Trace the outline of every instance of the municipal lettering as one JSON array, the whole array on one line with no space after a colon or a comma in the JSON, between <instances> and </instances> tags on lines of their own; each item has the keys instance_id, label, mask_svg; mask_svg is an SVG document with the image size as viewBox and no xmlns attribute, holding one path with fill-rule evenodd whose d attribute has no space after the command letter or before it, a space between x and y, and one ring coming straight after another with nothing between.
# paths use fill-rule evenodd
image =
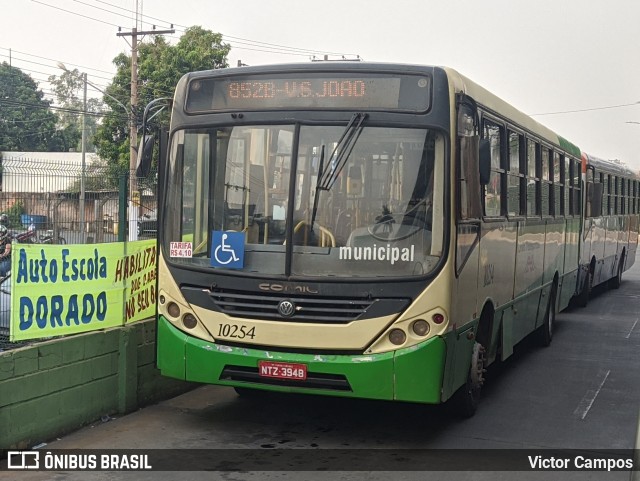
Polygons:
<instances>
[{"instance_id":1,"label":"municipal lettering","mask_svg":"<svg viewBox=\"0 0 640 481\"><path fill-rule=\"evenodd\" d=\"M402 248L389 245L383 246L378 246L374 243L373 246L361 247L363 246L343 246L339 248L339 260L370 261L383 261L388 262L392 265L399 261L404 262L413 262L415 255L415 246L406 247Z\"/></svg>"}]
</instances>

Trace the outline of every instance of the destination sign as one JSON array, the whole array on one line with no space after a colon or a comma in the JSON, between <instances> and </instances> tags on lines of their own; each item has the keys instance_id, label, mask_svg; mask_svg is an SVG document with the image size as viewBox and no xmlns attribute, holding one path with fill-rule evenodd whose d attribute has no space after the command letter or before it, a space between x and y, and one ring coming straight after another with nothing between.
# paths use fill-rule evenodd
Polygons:
<instances>
[{"instance_id":1,"label":"destination sign","mask_svg":"<svg viewBox=\"0 0 640 481\"><path fill-rule=\"evenodd\" d=\"M334 109L362 109L424 111L428 109L430 98L430 77L422 75L382 75L366 74L357 76L334 74L336 75L313 74L308 76L292 75L267 76L263 74L214 79L195 79L190 82L187 103L187 111L194 113L221 110L231 110Z\"/></svg>"}]
</instances>

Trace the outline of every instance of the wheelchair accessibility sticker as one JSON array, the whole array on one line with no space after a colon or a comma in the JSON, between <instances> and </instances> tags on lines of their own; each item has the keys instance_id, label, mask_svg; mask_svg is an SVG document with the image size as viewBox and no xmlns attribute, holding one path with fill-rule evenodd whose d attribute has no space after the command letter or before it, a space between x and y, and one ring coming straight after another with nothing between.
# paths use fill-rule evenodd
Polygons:
<instances>
[{"instance_id":1,"label":"wheelchair accessibility sticker","mask_svg":"<svg viewBox=\"0 0 640 481\"><path fill-rule=\"evenodd\" d=\"M222 267L236 269L240 269L244 267L244 256L245 234L242 232L216 231L212 231L211 258L211 266L216 267Z\"/></svg>"}]
</instances>

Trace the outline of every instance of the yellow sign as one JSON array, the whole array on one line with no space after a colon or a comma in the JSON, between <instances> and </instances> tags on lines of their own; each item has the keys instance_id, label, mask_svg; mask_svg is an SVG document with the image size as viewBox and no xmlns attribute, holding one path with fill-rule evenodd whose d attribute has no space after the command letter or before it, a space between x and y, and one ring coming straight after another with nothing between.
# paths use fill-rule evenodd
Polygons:
<instances>
[{"instance_id":1,"label":"yellow sign","mask_svg":"<svg viewBox=\"0 0 640 481\"><path fill-rule=\"evenodd\" d=\"M126 252L124 257L117 260L115 271L115 278L117 282L121 281L125 283L124 312L124 320L126 324L148 318L155 315L156 301L156 286L157 256L155 240L145 240L125 243Z\"/></svg>"},{"instance_id":2,"label":"yellow sign","mask_svg":"<svg viewBox=\"0 0 640 481\"><path fill-rule=\"evenodd\" d=\"M134 242L85 245L56 245L14 244L12 256L11 316L10 337L11 341L57 336L118 326L150 317L155 314L156 291L156 266L157 260L155 239Z\"/></svg>"}]
</instances>

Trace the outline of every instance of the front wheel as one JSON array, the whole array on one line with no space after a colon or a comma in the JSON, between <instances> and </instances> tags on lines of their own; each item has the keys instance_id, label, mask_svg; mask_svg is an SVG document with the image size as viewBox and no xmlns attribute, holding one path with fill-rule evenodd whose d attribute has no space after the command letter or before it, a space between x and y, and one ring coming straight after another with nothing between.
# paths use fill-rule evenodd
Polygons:
<instances>
[{"instance_id":1,"label":"front wheel","mask_svg":"<svg viewBox=\"0 0 640 481\"><path fill-rule=\"evenodd\" d=\"M67 242L65 238L61 236L59 236L58 239L58 244L66 244Z\"/></svg>"},{"instance_id":2,"label":"front wheel","mask_svg":"<svg viewBox=\"0 0 640 481\"><path fill-rule=\"evenodd\" d=\"M479 404L481 389L484 382L484 377L486 362L486 350L480 343L475 342L473 349L471 364L465 384L458 389L452 398L452 402L457 413L463 417L468 418L473 416L477 410Z\"/></svg>"}]
</instances>

